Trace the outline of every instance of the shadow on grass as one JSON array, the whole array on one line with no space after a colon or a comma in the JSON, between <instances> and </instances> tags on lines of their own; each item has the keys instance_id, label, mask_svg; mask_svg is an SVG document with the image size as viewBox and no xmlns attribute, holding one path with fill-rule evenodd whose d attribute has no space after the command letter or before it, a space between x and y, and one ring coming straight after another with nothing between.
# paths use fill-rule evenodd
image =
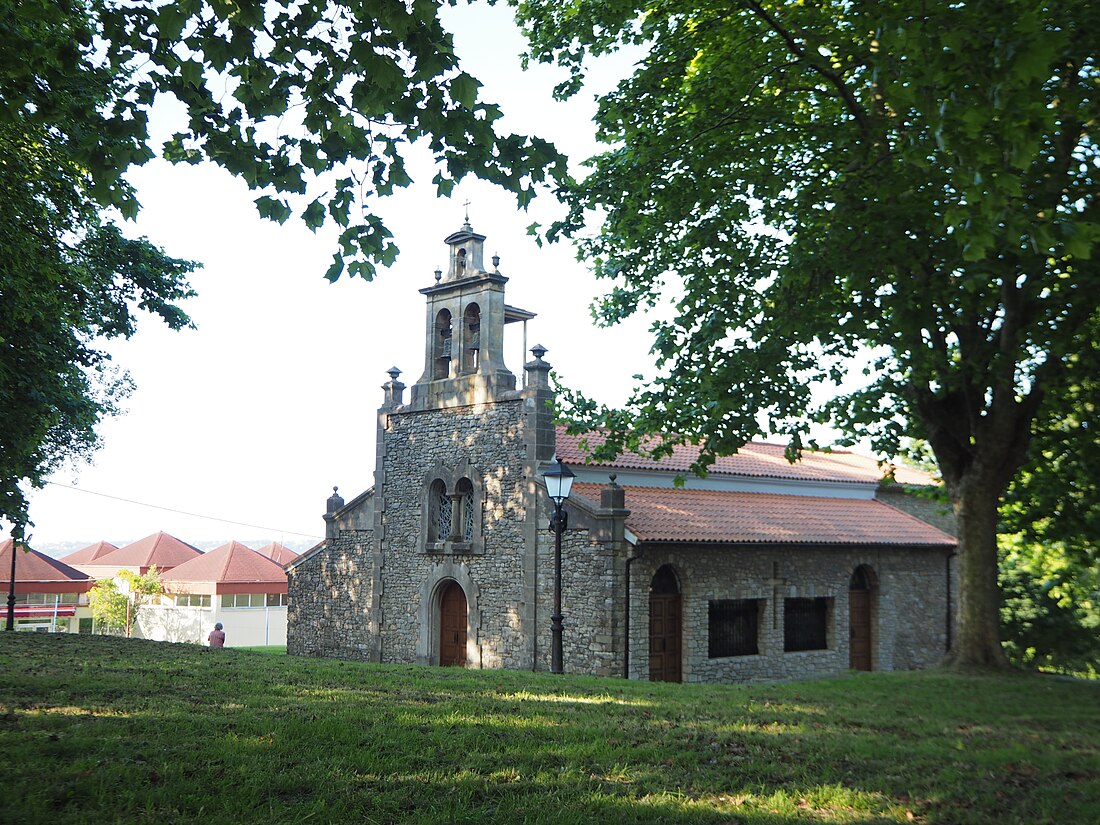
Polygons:
<instances>
[{"instance_id":1,"label":"shadow on grass","mask_svg":"<svg viewBox=\"0 0 1100 825\"><path fill-rule=\"evenodd\" d=\"M361 664L115 639L0 635L0 744L7 762L1 821L289 822L302 820L389 822L667 822L671 823L1084 822L1100 808L1100 710L1093 687L1035 677L964 677L946 673L878 674L801 684L756 687L665 685L499 671L468 671Z\"/></svg>"}]
</instances>

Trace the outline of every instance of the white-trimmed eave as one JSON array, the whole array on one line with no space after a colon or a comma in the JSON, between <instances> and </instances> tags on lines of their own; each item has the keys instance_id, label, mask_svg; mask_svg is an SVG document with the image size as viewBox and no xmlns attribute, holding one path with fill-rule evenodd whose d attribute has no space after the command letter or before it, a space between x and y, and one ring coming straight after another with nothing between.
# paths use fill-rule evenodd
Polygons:
<instances>
[{"instance_id":1,"label":"white-trimmed eave","mask_svg":"<svg viewBox=\"0 0 1100 825\"><path fill-rule=\"evenodd\" d=\"M606 484L610 473L616 473L616 483L626 486L672 489L676 488L675 480L679 475L684 481L681 489L710 490L728 492L755 493L872 500L879 486L876 482L864 481L830 481L776 478L751 476L736 476L713 474L703 477L669 471L619 469L606 467L591 467L574 465L570 468L576 473L576 481L584 483ZM627 507L630 506L628 494Z\"/></svg>"}]
</instances>

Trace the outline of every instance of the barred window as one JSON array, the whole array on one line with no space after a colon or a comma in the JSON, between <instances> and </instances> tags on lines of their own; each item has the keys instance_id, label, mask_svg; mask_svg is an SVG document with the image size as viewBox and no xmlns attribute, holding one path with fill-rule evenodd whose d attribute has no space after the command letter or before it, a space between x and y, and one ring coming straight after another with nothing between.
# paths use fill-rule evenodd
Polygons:
<instances>
[{"instance_id":1,"label":"barred window","mask_svg":"<svg viewBox=\"0 0 1100 825\"><path fill-rule=\"evenodd\" d=\"M788 652L827 649L827 634L830 599L823 597L817 598L789 598L784 600L784 650Z\"/></svg>"},{"instance_id":2,"label":"barred window","mask_svg":"<svg viewBox=\"0 0 1100 825\"><path fill-rule=\"evenodd\" d=\"M449 496L442 492L437 494L437 500L436 505L438 514L437 533L438 541L445 541L450 538L452 527L452 517L451 500Z\"/></svg>"},{"instance_id":3,"label":"barred window","mask_svg":"<svg viewBox=\"0 0 1100 825\"><path fill-rule=\"evenodd\" d=\"M758 637L758 629L761 600L749 599L715 600L709 602L709 630L708 657L713 658L733 656L754 655L759 654Z\"/></svg>"}]
</instances>

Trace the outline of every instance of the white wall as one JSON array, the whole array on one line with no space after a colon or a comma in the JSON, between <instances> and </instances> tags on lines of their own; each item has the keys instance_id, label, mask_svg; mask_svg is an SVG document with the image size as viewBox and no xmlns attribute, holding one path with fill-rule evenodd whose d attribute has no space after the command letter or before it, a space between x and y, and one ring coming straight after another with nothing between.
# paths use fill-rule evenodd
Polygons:
<instances>
[{"instance_id":1,"label":"white wall","mask_svg":"<svg viewBox=\"0 0 1100 825\"><path fill-rule=\"evenodd\" d=\"M135 636L152 640L206 644L208 635L216 623L220 621L226 634L226 647L286 645L287 607L222 608L220 595L213 597L214 607L182 607L158 605L144 605L139 612Z\"/></svg>"}]
</instances>

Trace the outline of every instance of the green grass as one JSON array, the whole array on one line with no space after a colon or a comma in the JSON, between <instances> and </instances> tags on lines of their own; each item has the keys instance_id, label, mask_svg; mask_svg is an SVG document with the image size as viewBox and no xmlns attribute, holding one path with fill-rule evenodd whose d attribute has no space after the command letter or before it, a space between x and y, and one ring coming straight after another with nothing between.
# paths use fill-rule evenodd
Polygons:
<instances>
[{"instance_id":1,"label":"green grass","mask_svg":"<svg viewBox=\"0 0 1100 825\"><path fill-rule=\"evenodd\" d=\"M1095 823L1100 821L1100 684L1038 676L976 677L942 673L864 674L808 683L751 687L655 684L543 674L370 665L104 637L2 633L0 639L0 822L314 823L768 823Z\"/></svg>"},{"instance_id":2,"label":"green grass","mask_svg":"<svg viewBox=\"0 0 1100 825\"><path fill-rule=\"evenodd\" d=\"M246 646L231 648L240 651L249 651L285 655L287 652L287 645L267 645L265 646Z\"/></svg>"}]
</instances>

